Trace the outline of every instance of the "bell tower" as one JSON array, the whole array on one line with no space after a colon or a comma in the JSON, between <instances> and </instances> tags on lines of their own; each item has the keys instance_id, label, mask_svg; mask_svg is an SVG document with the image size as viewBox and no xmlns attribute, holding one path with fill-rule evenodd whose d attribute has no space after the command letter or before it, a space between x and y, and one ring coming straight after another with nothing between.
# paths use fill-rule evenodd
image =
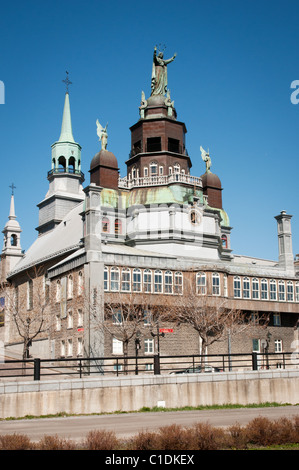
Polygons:
<instances>
[{"instance_id":1,"label":"bell tower","mask_svg":"<svg viewBox=\"0 0 299 470\"><path fill-rule=\"evenodd\" d=\"M74 139L72 129L69 94L68 89L68 85L72 82L68 81L68 75L65 81L67 88L65 98L61 130L59 140L52 144L51 169L48 173L49 189L43 201L38 204L39 210L39 225L36 230L42 235L54 229L62 220L69 211L84 199L84 195L82 185L84 181L84 175L81 171L81 147Z\"/></svg>"},{"instance_id":2,"label":"bell tower","mask_svg":"<svg viewBox=\"0 0 299 470\"><path fill-rule=\"evenodd\" d=\"M13 184L11 185L12 191L10 206L10 210L8 220L2 232L4 235L4 242L1 257L1 279L2 281L6 279L8 273L14 268L17 263L23 256L20 240L20 235L22 231L18 222L15 214L14 191L15 186Z\"/></svg>"}]
</instances>

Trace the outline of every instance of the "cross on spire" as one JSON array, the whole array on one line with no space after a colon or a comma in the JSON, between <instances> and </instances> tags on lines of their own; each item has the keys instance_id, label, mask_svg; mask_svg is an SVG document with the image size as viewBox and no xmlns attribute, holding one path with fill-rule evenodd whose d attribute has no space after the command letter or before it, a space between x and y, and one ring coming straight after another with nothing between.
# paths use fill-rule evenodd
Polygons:
<instances>
[{"instance_id":1,"label":"cross on spire","mask_svg":"<svg viewBox=\"0 0 299 470\"><path fill-rule=\"evenodd\" d=\"M13 183L9 186L12 190L12 195L14 195L14 189L16 189L16 185L15 187L14 183Z\"/></svg>"},{"instance_id":2,"label":"cross on spire","mask_svg":"<svg viewBox=\"0 0 299 470\"><path fill-rule=\"evenodd\" d=\"M64 82L66 86L66 93L68 93L68 88L70 84L72 84L71 80L70 82L68 75L69 73L67 70L66 73L67 74L65 80L62 80L62 82Z\"/></svg>"}]
</instances>

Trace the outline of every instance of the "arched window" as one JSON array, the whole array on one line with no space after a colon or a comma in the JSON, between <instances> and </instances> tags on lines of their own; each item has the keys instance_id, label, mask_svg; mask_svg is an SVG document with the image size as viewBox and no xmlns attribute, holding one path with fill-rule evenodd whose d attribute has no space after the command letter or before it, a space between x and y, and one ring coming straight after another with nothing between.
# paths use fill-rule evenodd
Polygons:
<instances>
[{"instance_id":1,"label":"arched window","mask_svg":"<svg viewBox=\"0 0 299 470\"><path fill-rule=\"evenodd\" d=\"M152 291L152 271L147 269L145 269L143 273L143 291L146 293L151 293Z\"/></svg>"},{"instance_id":2,"label":"arched window","mask_svg":"<svg viewBox=\"0 0 299 470\"><path fill-rule=\"evenodd\" d=\"M266 300L268 299L268 281L266 279L262 279L261 282L261 299Z\"/></svg>"},{"instance_id":3,"label":"arched window","mask_svg":"<svg viewBox=\"0 0 299 470\"><path fill-rule=\"evenodd\" d=\"M174 171L174 173L179 173L180 171L180 165L179 163L175 163L173 167Z\"/></svg>"},{"instance_id":4,"label":"arched window","mask_svg":"<svg viewBox=\"0 0 299 470\"><path fill-rule=\"evenodd\" d=\"M79 296L83 295L84 286L83 285L83 276L82 271L79 271L78 276L78 294Z\"/></svg>"},{"instance_id":5,"label":"arched window","mask_svg":"<svg viewBox=\"0 0 299 470\"><path fill-rule=\"evenodd\" d=\"M107 217L103 217L102 220L102 232L105 233L109 233L110 229L110 222L108 218Z\"/></svg>"},{"instance_id":6,"label":"arched window","mask_svg":"<svg viewBox=\"0 0 299 470\"><path fill-rule=\"evenodd\" d=\"M157 162L151 162L150 165L150 176L157 176L158 172L158 166Z\"/></svg>"},{"instance_id":7,"label":"arched window","mask_svg":"<svg viewBox=\"0 0 299 470\"><path fill-rule=\"evenodd\" d=\"M256 278L255 277L252 281L252 299L259 299L259 280Z\"/></svg>"},{"instance_id":8,"label":"arched window","mask_svg":"<svg viewBox=\"0 0 299 470\"><path fill-rule=\"evenodd\" d=\"M162 293L163 291L163 282L162 271L158 270L157 269L154 273L154 293Z\"/></svg>"},{"instance_id":9,"label":"arched window","mask_svg":"<svg viewBox=\"0 0 299 470\"><path fill-rule=\"evenodd\" d=\"M118 235L122 233L122 224L121 220L117 218L116 220L115 218L115 236L118 237Z\"/></svg>"},{"instance_id":10,"label":"arched window","mask_svg":"<svg viewBox=\"0 0 299 470\"><path fill-rule=\"evenodd\" d=\"M67 290L68 298L72 298L73 296L73 279L72 275L69 275L68 280L67 286Z\"/></svg>"},{"instance_id":11,"label":"arched window","mask_svg":"<svg viewBox=\"0 0 299 470\"><path fill-rule=\"evenodd\" d=\"M299 282L296 282L295 291L295 301L298 302L299 302Z\"/></svg>"},{"instance_id":12,"label":"arched window","mask_svg":"<svg viewBox=\"0 0 299 470\"><path fill-rule=\"evenodd\" d=\"M17 238L16 234L12 234L11 237L11 246L17 246Z\"/></svg>"},{"instance_id":13,"label":"arched window","mask_svg":"<svg viewBox=\"0 0 299 470\"><path fill-rule=\"evenodd\" d=\"M121 291L125 292L129 292L131 289L131 270L128 268L124 268L123 270L122 268L121 283Z\"/></svg>"},{"instance_id":14,"label":"arched window","mask_svg":"<svg viewBox=\"0 0 299 470\"><path fill-rule=\"evenodd\" d=\"M271 281L270 279L270 300L277 300L277 288L276 281L272 279Z\"/></svg>"},{"instance_id":15,"label":"arched window","mask_svg":"<svg viewBox=\"0 0 299 470\"><path fill-rule=\"evenodd\" d=\"M164 290L165 294L172 294L173 292L173 275L171 271L166 271L164 275Z\"/></svg>"},{"instance_id":16,"label":"arched window","mask_svg":"<svg viewBox=\"0 0 299 470\"><path fill-rule=\"evenodd\" d=\"M245 277L243 280L243 298L248 299L250 298L250 281L248 277Z\"/></svg>"},{"instance_id":17,"label":"arched window","mask_svg":"<svg viewBox=\"0 0 299 470\"><path fill-rule=\"evenodd\" d=\"M289 281L287 283L287 301L293 302L294 300L294 289L293 282Z\"/></svg>"},{"instance_id":18,"label":"arched window","mask_svg":"<svg viewBox=\"0 0 299 470\"><path fill-rule=\"evenodd\" d=\"M133 292L141 292L141 270L137 268L136 267L133 271Z\"/></svg>"},{"instance_id":19,"label":"arched window","mask_svg":"<svg viewBox=\"0 0 299 470\"><path fill-rule=\"evenodd\" d=\"M196 293L201 295L205 295L206 293L206 274L202 272L198 272L196 275Z\"/></svg>"},{"instance_id":20,"label":"arched window","mask_svg":"<svg viewBox=\"0 0 299 470\"><path fill-rule=\"evenodd\" d=\"M228 246L227 240L227 236L223 234L221 237L221 239L222 247L226 249Z\"/></svg>"},{"instance_id":21,"label":"arched window","mask_svg":"<svg viewBox=\"0 0 299 470\"><path fill-rule=\"evenodd\" d=\"M182 272L175 272L174 277L174 293L177 294L182 295L183 291L183 277Z\"/></svg>"},{"instance_id":22,"label":"arched window","mask_svg":"<svg viewBox=\"0 0 299 470\"><path fill-rule=\"evenodd\" d=\"M110 281L111 291L119 291L119 269L120 268L112 267L110 271Z\"/></svg>"},{"instance_id":23,"label":"arched window","mask_svg":"<svg viewBox=\"0 0 299 470\"><path fill-rule=\"evenodd\" d=\"M136 179L137 175L137 169L135 165L134 165L132 169L132 179Z\"/></svg>"},{"instance_id":24,"label":"arched window","mask_svg":"<svg viewBox=\"0 0 299 470\"><path fill-rule=\"evenodd\" d=\"M213 295L220 295L220 277L218 273L213 273L212 276L212 291Z\"/></svg>"},{"instance_id":25,"label":"arched window","mask_svg":"<svg viewBox=\"0 0 299 470\"><path fill-rule=\"evenodd\" d=\"M33 308L33 283L32 279L30 279L28 280L27 289L27 309L30 310Z\"/></svg>"},{"instance_id":26,"label":"arched window","mask_svg":"<svg viewBox=\"0 0 299 470\"><path fill-rule=\"evenodd\" d=\"M61 284L60 280L57 280L56 287L56 302L60 302L61 300Z\"/></svg>"},{"instance_id":27,"label":"arched window","mask_svg":"<svg viewBox=\"0 0 299 470\"><path fill-rule=\"evenodd\" d=\"M279 297L279 301L285 301L285 285L284 281L279 281L278 287Z\"/></svg>"},{"instance_id":28,"label":"arched window","mask_svg":"<svg viewBox=\"0 0 299 470\"><path fill-rule=\"evenodd\" d=\"M239 276L235 276L234 279L234 297L237 298L241 298L241 280Z\"/></svg>"},{"instance_id":29,"label":"arched window","mask_svg":"<svg viewBox=\"0 0 299 470\"><path fill-rule=\"evenodd\" d=\"M64 156L60 156L58 160L58 168L59 172L65 172L66 170L66 160Z\"/></svg>"},{"instance_id":30,"label":"arched window","mask_svg":"<svg viewBox=\"0 0 299 470\"><path fill-rule=\"evenodd\" d=\"M71 173L75 173L75 159L73 156L69 158L68 163L68 171Z\"/></svg>"}]
</instances>

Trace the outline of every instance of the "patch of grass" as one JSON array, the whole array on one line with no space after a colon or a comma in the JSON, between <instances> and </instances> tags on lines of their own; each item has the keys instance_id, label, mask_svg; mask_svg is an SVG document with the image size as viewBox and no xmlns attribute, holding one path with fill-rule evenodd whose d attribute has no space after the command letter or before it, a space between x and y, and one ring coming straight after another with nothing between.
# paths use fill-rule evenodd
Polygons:
<instances>
[{"instance_id":1,"label":"patch of grass","mask_svg":"<svg viewBox=\"0 0 299 470\"><path fill-rule=\"evenodd\" d=\"M189 406L172 408L164 407L143 407L138 410L130 411L117 410L113 412L109 413L106 412L102 413L78 414L69 414L65 412L60 412L56 414L41 415L37 416L31 415L26 415L23 417L14 417L0 418L0 421L5 420L37 419L79 416L91 416L113 414L121 414L142 412L165 412L182 411L205 410L230 409L247 408L260 408L271 407L294 406L299 406L299 403L293 404L287 403L267 402L255 404L255 403L245 405L237 404L208 405L202 405L193 407Z\"/></svg>"}]
</instances>

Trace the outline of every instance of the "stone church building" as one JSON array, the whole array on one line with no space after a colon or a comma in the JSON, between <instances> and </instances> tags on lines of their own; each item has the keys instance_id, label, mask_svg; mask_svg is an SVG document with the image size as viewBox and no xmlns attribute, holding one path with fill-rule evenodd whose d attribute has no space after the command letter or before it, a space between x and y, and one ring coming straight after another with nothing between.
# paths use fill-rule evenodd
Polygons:
<instances>
[{"instance_id":1,"label":"stone church building","mask_svg":"<svg viewBox=\"0 0 299 470\"><path fill-rule=\"evenodd\" d=\"M7 351L23 352L24 337L30 340L30 356L49 358L101 357L135 353L137 336L140 355L156 355L158 347L160 355L201 354L201 342L195 329L186 323L178 325L175 320L176 309L190 289L199 297L245 314L250 318L267 317L267 324L262 328L250 328L231 337L229 342L217 341L207 348L207 353L228 352L239 353L262 352L266 345L269 352L291 351L298 337L299 299L299 270L292 251L291 215L282 210L277 217L278 260L267 260L234 254L230 239L231 229L228 213L224 207L221 180L211 169L211 156L201 146L199 150L203 161L202 176L192 175L192 160L186 149L186 124L179 120L167 86L167 66L176 56L167 61L154 51L150 97L142 93L138 121L130 127L131 145L126 175L120 176L117 157L107 147L113 147L113 142L108 144L108 129L95 122L100 142L98 152L90 160L89 175L85 177L81 170L81 146L73 137L69 92L65 96L60 138L52 145L47 177L49 190L39 204L38 236L25 254L21 247L21 229L15 214L14 197L12 193L8 221L3 229L4 241L1 257L1 290L0 337ZM124 312L135 311L125 332ZM172 311L172 318L158 317L160 312ZM21 326L31 331L20 334ZM109 321L103 313L112 312ZM133 318L136 314L139 319L137 325Z\"/></svg>"}]
</instances>

